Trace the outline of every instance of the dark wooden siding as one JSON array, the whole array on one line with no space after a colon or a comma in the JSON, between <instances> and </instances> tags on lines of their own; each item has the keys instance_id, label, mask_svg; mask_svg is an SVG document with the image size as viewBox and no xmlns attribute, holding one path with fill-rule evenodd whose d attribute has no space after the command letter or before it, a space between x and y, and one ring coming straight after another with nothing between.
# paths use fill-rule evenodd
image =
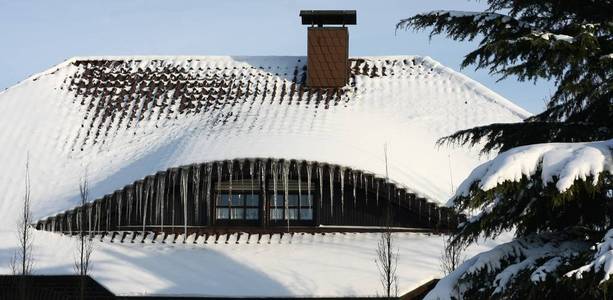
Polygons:
<instances>
[{"instance_id":1,"label":"dark wooden siding","mask_svg":"<svg viewBox=\"0 0 613 300\"><path fill-rule=\"evenodd\" d=\"M271 187L276 175L277 193L283 194L285 178L293 183L300 182L301 190L306 193L309 177L313 202L313 222L290 221L290 226L387 226L410 228L426 228L440 230L455 228L458 218L450 209L439 207L393 184L387 184L385 180L366 173L341 166L304 161L261 159L211 162L174 168L148 176L84 206L68 210L60 214L38 221L37 228L52 231L75 233L82 228L87 231L104 232L126 230L173 231L196 227L237 226L256 226L262 228L287 227L287 221L272 222L269 217ZM231 222L215 220L215 206L216 186L222 184L228 186L230 181L237 182L252 179L255 184L253 192L260 195L260 220L253 222ZM80 222L81 214L85 214L84 223ZM386 218L389 207L390 218Z\"/></svg>"}]
</instances>

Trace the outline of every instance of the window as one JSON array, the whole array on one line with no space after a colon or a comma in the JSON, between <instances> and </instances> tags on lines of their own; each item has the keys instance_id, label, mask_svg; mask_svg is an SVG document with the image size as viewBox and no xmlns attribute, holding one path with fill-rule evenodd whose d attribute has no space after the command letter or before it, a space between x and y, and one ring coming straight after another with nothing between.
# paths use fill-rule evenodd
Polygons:
<instances>
[{"instance_id":1,"label":"window","mask_svg":"<svg viewBox=\"0 0 613 300\"><path fill-rule=\"evenodd\" d=\"M250 221L259 220L259 206L260 200L258 194L245 194L238 192L230 194L230 193L223 192L218 194L216 204L216 218L219 220L246 220Z\"/></svg>"},{"instance_id":2,"label":"window","mask_svg":"<svg viewBox=\"0 0 613 300\"><path fill-rule=\"evenodd\" d=\"M280 221L289 219L291 221L313 221L313 195L292 193L288 195L287 204L287 217L285 211L286 207L285 199L285 195L281 194L272 194L271 197L270 219L273 221Z\"/></svg>"}]
</instances>

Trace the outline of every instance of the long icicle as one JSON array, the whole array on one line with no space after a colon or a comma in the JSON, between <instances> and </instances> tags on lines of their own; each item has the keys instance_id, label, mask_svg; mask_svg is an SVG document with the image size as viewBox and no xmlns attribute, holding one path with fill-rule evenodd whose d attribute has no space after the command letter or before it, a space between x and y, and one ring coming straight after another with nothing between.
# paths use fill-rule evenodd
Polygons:
<instances>
[{"instance_id":1,"label":"long icicle","mask_svg":"<svg viewBox=\"0 0 613 300\"><path fill-rule=\"evenodd\" d=\"M205 217L207 221L207 225L208 225L212 224L212 220L213 216L210 214L211 206L211 200L210 193L212 182L212 173L213 167L211 163L207 163L206 166L206 175L205 173L206 178L205 199L205 203L206 207L205 212L206 212Z\"/></svg>"},{"instance_id":2,"label":"long icicle","mask_svg":"<svg viewBox=\"0 0 613 300\"><path fill-rule=\"evenodd\" d=\"M122 202L124 191L120 191L117 196L117 204L118 218L117 223L118 221L117 230L120 230L122 217L122 208L123 210Z\"/></svg>"},{"instance_id":3,"label":"long icicle","mask_svg":"<svg viewBox=\"0 0 613 300\"><path fill-rule=\"evenodd\" d=\"M313 203L311 196L311 177L312 167L311 163L307 161L306 163L307 181L307 189L309 205L309 210L310 208L312 212L312 201Z\"/></svg>"},{"instance_id":4,"label":"long icicle","mask_svg":"<svg viewBox=\"0 0 613 300\"><path fill-rule=\"evenodd\" d=\"M345 168L341 167L339 169L340 174L340 178L341 196L341 216L344 216L344 172L345 174L344 169Z\"/></svg>"},{"instance_id":5,"label":"long icicle","mask_svg":"<svg viewBox=\"0 0 613 300\"><path fill-rule=\"evenodd\" d=\"M161 230L163 233L164 229L164 222L165 210L164 212L165 204L165 191L166 173L163 173L158 176L158 200L160 208L160 220Z\"/></svg>"},{"instance_id":6,"label":"long icicle","mask_svg":"<svg viewBox=\"0 0 613 300\"><path fill-rule=\"evenodd\" d=\"M228 196L230 211L230 219L234 219L233 210L232 192L233 184L233 160L229 160L227 163L227 165L229 176L229 196Z\"/></svg>"},{"instance_id":7,"label":"long icicle","mask_svg":"<svg viewBox=\"0 0 613 300\"><path fill-rule=\"evenodd\" d=\"M181 169L181 188L180 190L183 204L184 234L183 242L184 244L187 238L188 214L188 191L189 170L188 168L185 168Z\"/></svg>"},{"instance_id":8,"label":"long icicle","mask_svg":"<svg viewBox=\"0 0 613 300\"><path fill-rule=\"evenodd\" d=\"M297 219L301 219L300 213L302 208L302 193L301 180L301 176L302 162L300 161L295 161L295 167L297 172L298 182L298 214Z\"/></svg>"},{"instance_id":9,"label":"long icicle","mask_svg":"<svg viewBox=\"0 0 613 300\"><path fill-rule=\"evenodd\" d=\"M200 225L200 216L199 212L200 208L200 174L200 170L201 166L199 165L194 165L192 169L193 170L193 174L192 178L193 182L193 193L195 201L194 204L194 215L195 223L196 225Z\"/></svg>"},{"instance_id":10,"label":"long icicle","mask_svg":"<svg viewBox=\"0 0 613 300\"><path fill-rule=\"evenodd\" d=\"M320 211L324 210L323 209L323 170L321 165L319 163L317 166L317 170L319 179L320 195L319 193L320 201Z\"/></svg>"},{"instance_id":11,"label":"long icicle","mask_svg":"<svg viewBox=\"0 0 613 300\"><path fill-rule=\"evenodd\" d=\"M289 234L290 230L290 224L289 203L289 174L290 162L286 160L283 164L283 174L284 194L284 204L285 216L287 224L287 231Z\"/></svg>"},{"instance_id":12,"label":"long icicle","mask_svg":"<svg viewBox=\"0 0 613 300\"><path fill-rule=\"evenodd\" d=\"M266 163L267 162L259 160L258 163L260 167L260 171L261 185L262 186L264 190L262 202L263 218L264 219L265 219L264 215L265 216L269 215L269 211L267 209L267 201L266 197L267 193L267 188L266 175L267 177L266 168Z\"/></svg>"},{"instance_id":13,"label":"long icicle","mask_svg":"<svg viewBox=\"0 0 613 300\"><path fill-rule=\"evenodd\" d=\"M277 206L278 205L277 198L277 178L278 174L277 169L277 161L272 159L271 164L271 169L273 180L273 202L275 206L276 208ZM278 208L273 209L272 214L273 216L277 211L278 213ZM275 216L276 219L279 216Z\"/></svg>"},{"instance_id":14,"label":"long icicle","mask_svg":"<svg viewBox=\"0 0 613 300\"><path fill-rule=\"evenodd\" d=\"M334 178L334 166L330 165L329 165L328 169L329 173L329 177L330 195L330 214L333 218L334 214L334 202L333 198L334 192L334 184L333 186Z\"/></svg>"}]
</instances>

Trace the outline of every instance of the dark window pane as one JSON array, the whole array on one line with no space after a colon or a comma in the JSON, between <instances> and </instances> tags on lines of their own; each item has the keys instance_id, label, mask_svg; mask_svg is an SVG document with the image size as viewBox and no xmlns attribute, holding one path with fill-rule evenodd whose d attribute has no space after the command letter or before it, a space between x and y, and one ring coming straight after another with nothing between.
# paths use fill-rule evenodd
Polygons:
<instances>
[{"instance_id":1,"label":"dark window pane","mask_svg":"<svg viewBox=\"0 0 613 300\"><path fill-rule=\"evenodd\" d=\"M312 209L308 209L302 208L300 211L300 219L303 220L312 220L313 218L313 211Z\"/></svg>"},{"instance_id":2,"label":"dark window pane","mask_svg":"<svg viewBox=\"0 0 613 300\"><path fill-rule=\"evenodd\" d=\"M299 200L299 195L295 194L291 194L287 196L289 197L289 200L288 205L291 206L298 206Z\"/></svg>"},{"instance_id":3,"label":"dark window pane","mask_svg":"<svg viewBox=\"0 0 613 300\"><path fill-rule=\"evenodd\" d=\"M296 208L292 209L289 209L289 219L292 220L297 220L298 218L298 209Z\"/></svg>"},{"instance_id":4,"label":"dark window pane","mask_svg":"<svg viewBox=\"0 0 613 300\"><path fill-rule=\"evenodd\" d=\"M259 209L255 208L248 208L250 209L246 209L246 219L249 220L255 220L259 219Z\"/></svg>"},{"instance_id":5,"label":"dark window pane","mask_svg":"<svg viewBox=\"0 0 613 300\"><path fill-rule=\"evenodd\" d=\"M217 198L217 205L220 206L228 206L229 204L229 195L227 194L219 194Z\"/></svg>"},{"instance_id":6,"label":"dark window pane","mask_svg":"<svg viewBox=\"0 0 613 300\"><path fill-rule=\"evenodd\" d=\"M282 220L284 217L284 213L283 208L274 208L270 210L271 214L271 216L270 216L272 220Z\"/></svg>"},{"instance_id":7,"label":"dark window pane","mask_svg":"<svg viewBox=\"0 0 613 300\"><path fill-rule=\"evenodd\" d=\"M217 208L217 212L216 215L217 219L229 219L229 209L227 208Z\"/></svg>"},{"instance_id":8,"label":"dark window pane","mask_svg":"<svg viewBox=\"0 0 613 300\"><path fill-rule=\"evenodd\" d=\"M279 194L276 195L276 198L274 194L271 197L271 205L274 207L283 207L284 205L283 199L284 199L283 195Z\"/></svg>"},{"instance_id":9,"label":"dark window pane","mask_svg":"<svg viewBox=\"0 0 613 300\"><path fill-rule=\"evenodd\" d=\"M246 205L249 206L259 206L259 195L255 194L254 195L248 194L246 196L245 194L246 201Z\"/></svg>"},{"instance_id":10,"label":"dark window pane","mask_svg":"<svg viewBox=\"0 0 613 300\"><path fill-rule=\"evenodd\" d=\"M232 212L231 219L244 219L244 209L242 208L232 208L231 211Z\"/></svg>"},{"instance_id":11,"label":"dark window pane","mask_svg":"<svg viewBox=\"0 0 613 300\"><path fill-rule=\"evenodd\" d=\"M300 202L301 200L301 206L306 207L312 207L312 201L313 195L303 194L301 197Z\"/></svg>"},{"instance_id":12,"label":"dark window pane","mask_svg":"<svg viewBox=\"0 0 613 300\"><path fill-rule=\"evenodd\" d=\"M244 200L245 202L244 195L240 194L233 194L232 197L232 201L231 205L234 206L244 206Z\"/></svg>"}]
</instances>

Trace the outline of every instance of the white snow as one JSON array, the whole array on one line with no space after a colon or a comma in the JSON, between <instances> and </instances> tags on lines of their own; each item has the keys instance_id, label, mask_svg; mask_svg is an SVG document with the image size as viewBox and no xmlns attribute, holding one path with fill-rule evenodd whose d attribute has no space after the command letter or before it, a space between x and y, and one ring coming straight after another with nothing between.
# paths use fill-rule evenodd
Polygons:
<instances>
[{"instance_id":1,"label":"white snow","mask_svg":"<svg viewBox=\"0 0 613 300\"><path fill-rule=\"evenodd\" d=\"M95 241L91 276L112 292L121 295L167 295L276 297L299 296L373 296L382 294L375 262L378 233L350 233L350 234L302 235L293 236L290 244L287 239L280 239L277 233L269 244L267 239L261 239L260 244L246 243L242 240L235 244L236 236L231 237L228 245L222 240L217 243L184 244L180 242L173 243L168 238L166 244L154 243L112 243ZM432 279L441 277L439 266L439 258L443 245L444 236L413 233L396 233L399 262L398 268L400 295L408 292ZM73 274L76 239L52 233L38 231L34 236L35 274ZM0 274L10 273L7 263L15 249L15 236L13 232L0 232ZM495 246L492 240L468 249L468 256Z\"/></svg>"},{"instance_id":2,"label":"white snow","mask_svg":"<svg viewBox=\"0 0 613 300\"><path fill-rule=\"evenodd\" d=\"M610 229L605 235L602 242L597 245L597 251L594 256L594 259L588 264L570 272L565 275L568 276L574 276L581 279L583 273L593 271L596 273L603 271L603 277L601 283L609 280L613 271L613 229Z\"/></svg>"},{"instance_id":3,"label":"white snow","mask_svg":"<svg viewBox=\"0 0 613 300\"><path fill-rule=\"evenodd\" d=\"M205 112L180 114L171 94L161 96L157 101L173 104L162 112L153 105L134 119L112 116L108 118L88 112L88 108L104 104L107 98L98 96L81 96L60 87L67 85L64 81L85 70L74 63L81 61L127 62L133 72L159 72L175 66L186 66L197 70L191 76L236 76L253 86L271 89L287 81L287 76L304 65L305 57L108 57L74 58L0 93L0 135L0 190L3 196L0 202L0 228L12 228L22 192L26 154L30 157L33 204L35 219L73 207L78 201L78 183L88 169L92 200L100 197L155 172L182 165L225 159L256 158L302 159L336 164L361 170L382 176L385 172L383 153L383 144L390 144L390 180L435 202L444 203L457 183L448 180L451 170L454 180L462 180L481 160L476 149L436 147L436 139L461 129L493 123L520 121L530 114L470 79L443 66L427 57L394 57L363 57L372 65L387 72L376 77L356 75L354 88L339 105L315 105L314 101L291 102L289 96L260 99L250 95L231 104L224 98L219 99L220 107ZM90 129L101 128L98 139L87 138ZM240 116L237 122L219 122L226 116ZM144 107L137 99L125 104Z\"/></svg>"},{"instance_id":4,"label":"white snow","mask_svg":"<svg viewBox=\"0 0 613 300\"><path fill-rule=\"evenodd\" d=\"M545 40L559 41L563 41L569 43L573 43L575 40L575 38L571 36L567 35L550 33L548 32L535 32L534 35L539 37Z\"/></svg>"},{"instance_id":5,"label":"white snow","mask_svg":"<svg viewBox=\"0 0 613 300\"><path fill-rule=\"evenodd\" d=\"M532 177L540 166L542 171L541 178L543 182L554 182L554 178L557 178L556 187L562 193L572 186L575 180L580 179L586 180L588 176L593 176L593 182L597 181L601 172L606 171L613 173L613 162L612 157L613 139L610 140L586 143L554 143L538 144L514 148L500 154L493 159L475 168L468 178L461 184L457 191L456 196L465 196L469 194L470 186L475 182L479 182L479 186L482 190L486 191L505 181L518 181L524 176Z\"/></svg>"},{"instance_id":6,"label":"white snow","mask_svg":"<svg viewBox=\"0 0 613 300\"><path fill-rule=\"evenodd\" d=\"M363 57L380 71L378 76L356 75L353 88L338 105L315 105L315 98L298 103L288 96L246 96L231 103L227 98L217 98L217 109L180 114L172 92L159 96L155 103L171 103L163 110L139 98L124 105L142 108L136 118L104 117L89 112L87 108L105 104L108 99L100 96L78 96L75 90L60 89L76 74L85 70L75 62L92 60L128 63L131 72L153 72L177 66L187 66L193 76L236 76L244 84L270 90L288 81L296 66L302 69L305 57L114 57L74 58L0 93L0 181L0 273L8 273L8 261L16 245L12 231L21 205L26 155L30 157L31 194L35 220L70 208L78 204L78 184L87 171L92 199L98 198L157 171L188 164L227 159L250 158L302 159L336 164L380 175L385 174L383 144L389 144L390 180L439 204L446 201L457 182L449 182L450 170L455 180L461 180L482 161L477 149L435 147L436 139L461 129L493 123L517 122L529 116L527 112L472 80L441 65L428 57ZM375 295L379 286L375 263L376 234L305 236L289 243L277 235L263 238L260 244L246 244L235 236L232 244L204 242L204 238L191 236L186 239L198 244L172 244L184 237L168 237L162 246L157 239L135 244L99 243L94 258L94 278L117 294L162 294L248 296L310 295L314 296ZM439 275L438 259L442 246L442 237L419 234L402 234L398 240L402 262L399 267L401 292L406 292ZM67 237L52 233L36 232L36 272L40 274L72 274L73 256L72 245ZM102 133L97 139L86 138L89 128L100 129ZM219 122L227 116L240 116L237 122Z\"/></svg>"}]
</instances>

